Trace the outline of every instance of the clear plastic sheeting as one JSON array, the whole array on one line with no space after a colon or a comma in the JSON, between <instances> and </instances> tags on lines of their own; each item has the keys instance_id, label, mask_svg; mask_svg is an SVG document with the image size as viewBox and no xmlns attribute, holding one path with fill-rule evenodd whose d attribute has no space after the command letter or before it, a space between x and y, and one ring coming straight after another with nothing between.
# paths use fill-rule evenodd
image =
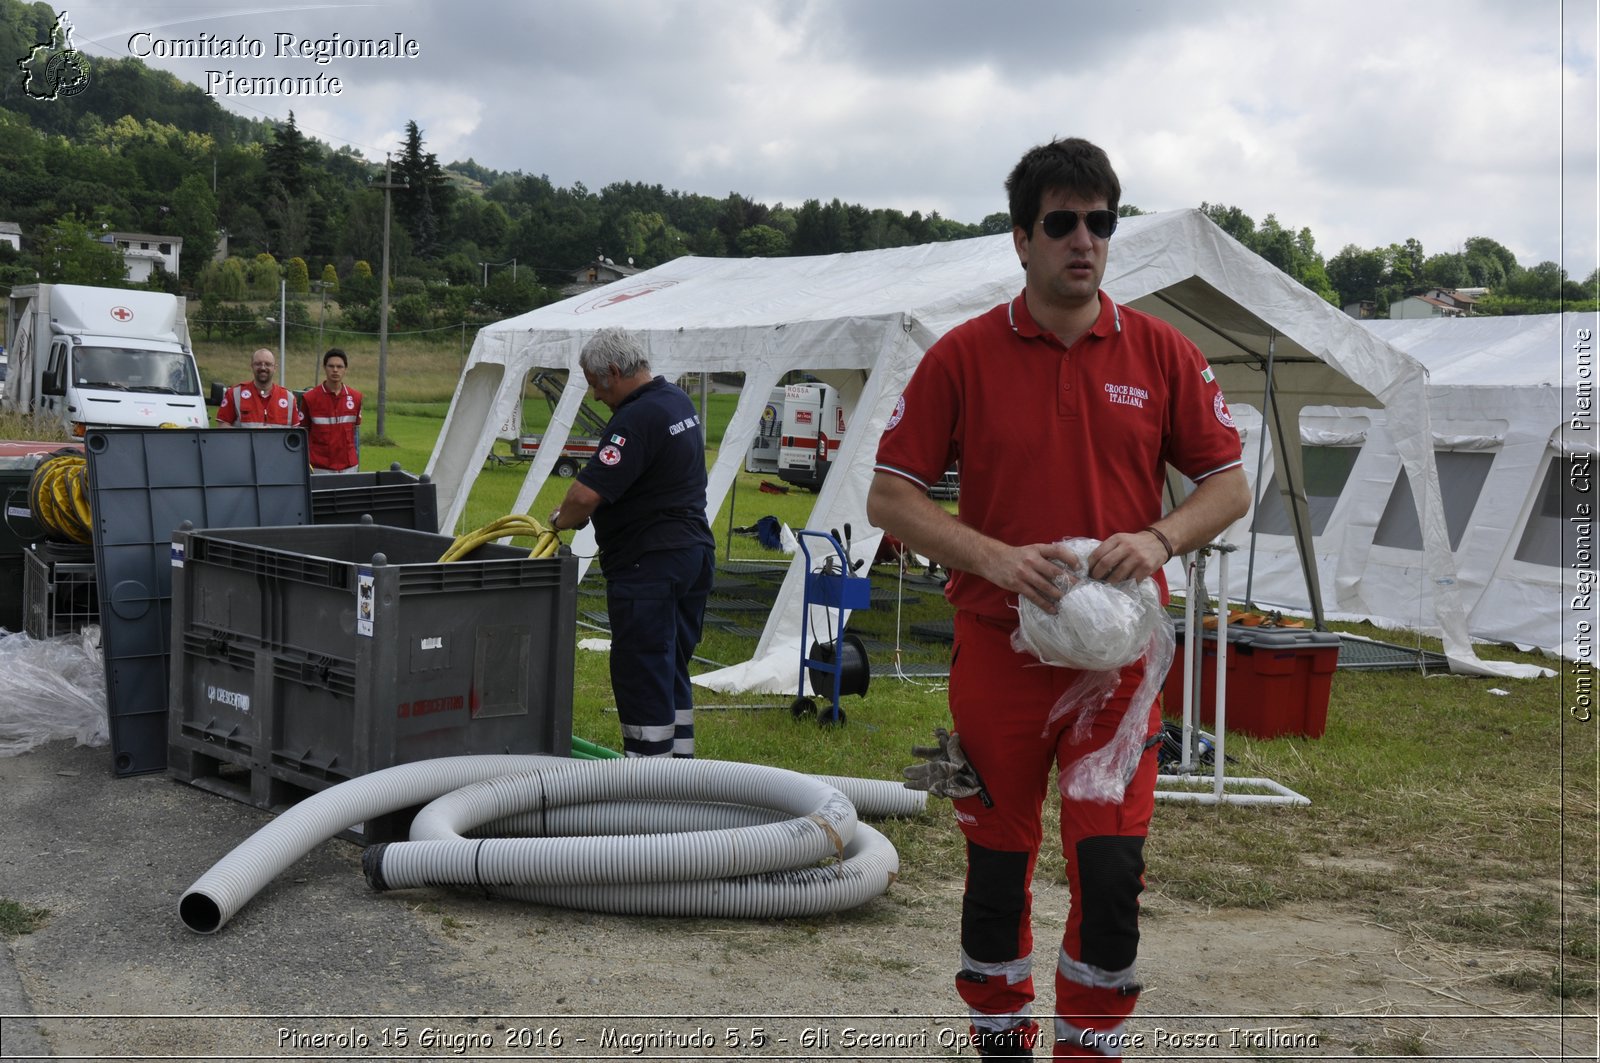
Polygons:
<instances>
[{"instance_id":1,"label":"clear plastic sheeting","mask_svg":"<svg viewBox=\"0 0 1600 1063\"><path fill-rule=\"evenodd\" d=\"M0 637L0 676L4 676L3 694L0 698L0 756L15 756L52 740L71 739L81 745L100 746L109 742L105 676L98 626L90 626L81 633L38 641L21 632Z\"/></svg>"},{"instance_id":2,"label":"clear plastic sheeting","mask_svg":"<svg viewBox=\"0 0 1600 1063\"><path fill-rule=\"evenodd\" d=\"M1121 801L1143 750L1149 710L1163 684L1175 651L1175 631L1152 579L1107 583L1088 578L1086 561L1101 542L1090 538L1072 538L1060 542L1079 560L1075 566L1065 566L1056 583L1064 592L1053 615L1023 598L1019 610L1019 626L1012 636L1013 647L1051 665L1076 669L1080 672L1054 706L1047 721L1046 734L1061 717L1070 717L1069 744L1077 745L1089 740L1093 721L1120 684L1122 669L1143 659L1145 672L1110 742L1074 763L1058 782L1064 797L1110 804Z\"/></svg>"},{"instance_id":3,"label":"clear plastic sheeting","mask_svg":"<svg viewBox=\"0 0 1600 1063\"><path fill-rule=\"evenodd\" d=\"M1119 803L1137 768L1148 729L1149 709L1163 685L1175 652L1175 637L1172 622L1163 614L1161 621L1150 635L1145 651L1143 676L1111 741L1077 762L1060 780L1061 793L1066 797L1103 803ZM1113 672L1110 686L1106 693L1080 707L1069 702L1074 690L1069 690L1052 711L1052 719L1063 713L1081 711L1084 716L1075 722L1071 740L1076 743L1087 737L1087 716L1102 706L1115 688L1118 673Z\"/></svg>"}]
</instances>

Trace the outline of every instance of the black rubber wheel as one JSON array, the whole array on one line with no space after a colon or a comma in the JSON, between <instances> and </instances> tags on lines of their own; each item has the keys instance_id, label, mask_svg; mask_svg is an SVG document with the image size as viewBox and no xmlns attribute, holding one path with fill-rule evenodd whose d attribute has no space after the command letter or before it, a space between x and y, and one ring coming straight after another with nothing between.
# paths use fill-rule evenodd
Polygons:
<instances>
[{"instance_id":1,"label":"black rubber wheel","mask_svg":"<svg viewBox=\"0 0 1600 1063\"><path fill-rule=\"evenodd\" d=\"M824 727L844 726L848 720L842 707L836 708L831 704L818 711L818 725Z\"/></svg>"},{"instance_id":2,"label":"black rubber wheel","mask_svg":"<svg viewBox=\"0 0 1600 1063\"><path fill-rule=\"evenodd\" d=\"M570 458L563 457L559 459L554 468L554 471L557 476L563 478L573 478L578 470L578 466L577 462Z\"/></svg>"},{"instance_id":3,"label":"black rubber wheel","mask_svg":"<svg viewBox=\"0 0 1600 1063\"><path fill-rule=\"evenodd\" d=\"M798 696L791 704L790 709L792 716L796 719L801 719L809 715L815 715L818 711L816 703L810 697Z\"/></svg>"}]
</instances>

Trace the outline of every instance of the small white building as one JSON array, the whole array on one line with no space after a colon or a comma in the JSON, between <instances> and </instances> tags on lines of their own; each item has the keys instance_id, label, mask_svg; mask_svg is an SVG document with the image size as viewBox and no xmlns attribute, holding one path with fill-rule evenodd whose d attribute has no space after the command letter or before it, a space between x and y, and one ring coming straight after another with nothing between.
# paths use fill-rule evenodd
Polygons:
<instances>
[{"instance_id":1,"label":"small white building","mask_svg":"<svg viewBox=\"0 0 1600 1063\"><path fill-rule=\"evenodd\" d=\"M158 264L169 273L178 275L182 243L181 237L150 234L113 232L101 239L114 245L123 255L127 277L131 282L139 283L148 280Z\"/></svg>"},{"instance_id":2,"label":"small white building","mask_svg":"<svg viewBox=\"0 0 1600 1063\"><path fill-rule=\"evenodd\" d=\"M1389 309L1389 319L1394 320L1466 316L1470 311L1470 304L1464 305L1448 298L1442 298L1436 289L1424 294L1411 296L1391 303Z\"/></svg>"},{"instance_id":3,"label":"small white building","mask_svg":"<svg viewBox=\"0 0 1600 1063\"><path fill-rule=\"evenodd\" d=\"M0 221L0 243L8 244L15 250L21 251L21 228L19 223L4 221Z\"/></svg>"}]
</instances>

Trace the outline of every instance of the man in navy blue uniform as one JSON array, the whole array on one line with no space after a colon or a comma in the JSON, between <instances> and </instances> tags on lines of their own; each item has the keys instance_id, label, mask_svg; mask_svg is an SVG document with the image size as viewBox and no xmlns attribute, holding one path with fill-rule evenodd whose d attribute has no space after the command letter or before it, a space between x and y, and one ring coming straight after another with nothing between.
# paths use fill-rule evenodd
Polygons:
<instances>
[{"instance_id":1,"label":"man in navy blue uniform","mask_svg":"<svg viewBox=\"0 0 1600 1063\"><path fill-rule=\"evenodd\" d=\"M653 372L639 340L623 329L609 328L598 331L580 352L579 366L597 398L613 411L596 455L586 464L547 523L555 530L580 528L593 517L612 630L610 672L622 728L624 753L629 756L693 756L693 704L688 665L701 636L705 608L713 577L715 545L706 514L707 477L701 420L687 393Z\"/></svg>"}]
</instances>

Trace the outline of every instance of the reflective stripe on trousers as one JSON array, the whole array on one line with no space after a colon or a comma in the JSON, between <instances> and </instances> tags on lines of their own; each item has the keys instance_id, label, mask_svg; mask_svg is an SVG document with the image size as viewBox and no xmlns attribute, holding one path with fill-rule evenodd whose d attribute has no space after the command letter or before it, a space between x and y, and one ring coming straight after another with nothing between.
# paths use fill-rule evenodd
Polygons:
<instances>
[{"instance_id":1,"label":"reflective stripe on trousers","mask_svg":"<svg viewBox=\"0 0 1600 1063\"><path fill-rule=\"evenodd\" d=\"M975 1028L1009 1028L1037 996L1033 978L990 977L990 972L1008 972L1033 951L1031 880L1043 837L1041 805L1057 787L1058 774L1110 740L1143 672L1138 666L1127 669L1112 700L1094 716L1087 739L1073 745L1070 720L1057 720L1046 738L1046 719L1076 672L1040 666L1034 658L1011 649L1009 629L958 611L950 683L950 703L954 726L994 805L986 808L979 796L955 800L952 807L968 843L968 870L962 918L963 963L981 961L957 974L956 989L969 1008ZM1060 838L1066 856L1070 903L1055 975L1055 1012L1075 1028L1098 1031L1094 1054L1117 1057L1115 1031L1134 1010L1138 991L1132 979L1138 940L1137 913L1143 873L1142 846L1154 805L1156 756L1147 749L1120 805L1063 799ZM1058 1053L1082 1055L1088 1046L1058 1037ZM1150 734L1159 729L1159 706L1150 707Z\"/></svg>"},{"instance_id":2,"label":"reflective stripe on trousers","mask_svg":"<svg viewBox=\"0 0 1600 1063\"><path fill-rule=\"evenodd\" d=\"M612 633L610 673L623 735L623 752L629 756L693 756L693 698L687 667L701 636L705 606L714 575L714 547L709 545L649 552L620 572L607 572L607 606Z\"/></svg>"}]
</instances>

